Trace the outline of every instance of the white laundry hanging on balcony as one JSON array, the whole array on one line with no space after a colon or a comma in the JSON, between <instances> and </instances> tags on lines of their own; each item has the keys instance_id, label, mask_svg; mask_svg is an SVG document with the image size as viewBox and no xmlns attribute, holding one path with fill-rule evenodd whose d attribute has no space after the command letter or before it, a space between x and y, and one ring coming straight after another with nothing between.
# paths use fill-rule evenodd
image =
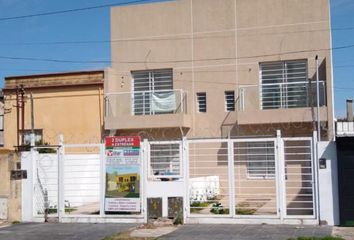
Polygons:
<instances>
[{"instance_id":1,"label":"white laundry hanging on balcony","mask_svg":"<svg viewBox=\"0 0 354 240\"><path fill-rule=\"evenodd\" d=\"M157 92L152 93L152 97L151 110L156 113L160 113L173 112L176 110L176 99L175 92L171 91L167 92L161 92L157 93Z\"/></svg>"}]
</instances>

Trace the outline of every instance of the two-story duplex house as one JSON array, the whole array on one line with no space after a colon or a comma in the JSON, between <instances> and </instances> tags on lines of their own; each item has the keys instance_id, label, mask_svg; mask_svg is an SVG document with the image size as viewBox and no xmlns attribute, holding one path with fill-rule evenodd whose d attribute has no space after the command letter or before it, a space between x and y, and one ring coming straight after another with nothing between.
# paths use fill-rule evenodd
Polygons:
<instances>
[{"instance_id":1,"label":"two-story duplex house","mask_svg":"<svg viewBox=\"0 0 354 240\"><path fill-rule=\"evenodd\" d=\"M106 109L105 122L105 129L116 135L141 135L153 139L165 140L178 139L184 136L190 138L256 136L265 136L274 135L276 129L280 129L283 136L311 136L316 127L317 115L317 92L319 96L319 110L321 134L323 139L331 139L333 135L333 107L331 41L329 0L307 0L293 1L271 0L178 0L166 2L114 7L111 12L112 66L107 72L105 82ZM316 88L316 54L319 60L319 92Z\"/></svg>"}]
</instances>

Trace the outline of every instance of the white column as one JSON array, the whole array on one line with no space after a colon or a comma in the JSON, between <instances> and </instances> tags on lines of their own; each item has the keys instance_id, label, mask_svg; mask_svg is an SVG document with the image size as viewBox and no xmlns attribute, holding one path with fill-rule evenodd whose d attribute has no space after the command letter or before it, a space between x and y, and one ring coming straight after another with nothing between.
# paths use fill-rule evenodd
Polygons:
<instances>
[{"instance_id":1,"label":"white column","mask_svg":"<svg viewBox=\"0 0 354 240\"><path fill-rule=\"evenodd\" d=\"M233 217L235 217L235 211L236 207L235 200L236 195L235 194L235 182L234 163L234 145L233 147L234 142L230 139L229 138L227 143L228 145L228 166L229 172L228 170L229 190L229 214Z\"/></svg>"},{"instance_id":2,"label":"white column","mask_svg":"<svg viewBox=\"0 0 354 240\"><path fill-rule=\"evenodd\" d=\"M286 217L286 187L285 166L285 161L284 146L284 142L282 138L281 137L281 131L277 129L276 136L275 148L276 152L276 177L277 199L277 204L279 215L282 223L284 220L285 215Z\"/></svg>"},{"instance_id":3,"label":"white column","mask_svg":"<svg viewBox=\"0 0 354 240\"><path fill-rule=\"evenodd\" d=\"M64 139L63 135L61 135L59 136L59 140L58 157L58 218L60 223L62 220L62 218L65 213L64 193L64 157L65 159L64 152Z\"/></svg>"},{"instance_id":4,"label":"white column","mask_svg":"<svg viewBox=\"0 0 354 240\"><path fill-rule=\"evenodd\" d=\"M105 215L105 208L104 210L105 202L105 190L106 183L105 185L106 179L105 180L106 174L106 168L105 170L106 163L105 146L106 145L102 144L100 146L100 217L104 217Z\"/></svg>"},{"instance_id":5,"label":"white column","mask_svg":"<svg viewBox=\"0 0 354 240\"><path fill-rule=\"evenodd\" d=\"M21 169L26 170L27 172L27 179L22 179L22 193L21 191L22 197L21 202L22 207L21 211L22 217L22 221L25 222L32 222L33 220L35 207L34 204L34 187L35 182L33 181L34 179L36 166L35 161L35 152L33 148L29 153L25 152L21 154Z\"/></svg>"}]
</instances>

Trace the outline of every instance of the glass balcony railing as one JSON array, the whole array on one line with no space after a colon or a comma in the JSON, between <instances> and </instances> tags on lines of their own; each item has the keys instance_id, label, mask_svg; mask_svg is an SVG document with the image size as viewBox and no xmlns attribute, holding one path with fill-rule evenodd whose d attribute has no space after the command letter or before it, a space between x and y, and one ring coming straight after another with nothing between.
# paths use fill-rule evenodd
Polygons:
<instances>
[{"instance_id":1,"label":"glass balcony railing","mask_svg":"<svg viewBox=\"0 0 354 240\"><path fill-rule=\"evenodd\" d=\"M182 90L157 90L153 91L142 91L126 92L110 93L106 94L105 99L105 116L109 118L110 117L123 117L128 115L131 116L152 115L165 114L177 114L186 113L186 93Z\"/></svg>"},{"instance_id":2,"label":"glass balcony railing","mask_svg":"<svg viewBox=\"0 0 354 240\"><path fill-rule=\"evenodd\" d=\"M269 109L292 108L317 107L317 89L316 82L295 82L293 83L282 83L266 84L255 86L244 86L240 87L239 110L244 111L262 109L262 110ZM326 105L326 90L324 81L319 81L319 105L322 106Z\"/></svg>"}]
</instances>

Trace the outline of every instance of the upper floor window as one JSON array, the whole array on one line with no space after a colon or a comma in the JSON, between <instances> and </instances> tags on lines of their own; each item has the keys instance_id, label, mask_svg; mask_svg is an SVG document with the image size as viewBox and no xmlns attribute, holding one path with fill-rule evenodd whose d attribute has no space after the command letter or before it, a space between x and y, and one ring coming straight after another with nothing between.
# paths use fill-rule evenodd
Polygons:
<instances>
[{"instance_id":1,"label":"upper floor window","mask_svg":"<svg viewBox=\"0 0 354 240\"><path fill-rule=\"evenodd\" d=\"M306 107L309 105L311 84L309 84L308 77L308 65L307 60L294 60L292 61L284 61L265 63L260 64L261 89L260 93L261 101L261 108L264 109L287 108ZM317 93L312 91L314 95Z\"/></svg>"},{"instance_id":2,"label":"upper floor window","mask_svg":"<svg viewBox=\"0 0 354 240\"><path fill-rule=\"evenodd\" d=\"M206 92L201 92L197 93L197 104L198 112L205 113L207 111L207 107Z\"/></svg>"},{"instance_id":3,"label":"upper floor window","mask_svg":"<svg viewBox=\"0 0 354 240\"><path fill-rule=\"evenodd\" d=\"M133 83L133 99L132 110L135 115L150 115L168 113L173 113L176 109L176 96L173 90L173 73L172 69L161 69L157 70L132 71Z\"/></svg>"},{"instance_id":4,"label":"upper floor window","mask_svg":"<svg viewBox=\"0 0 354 240\"><path fill-rule=\"evenodd\" d=\"M227 112L234 111L235 111L235 92L233 91L225 91L225 108Z\"/></svg>"}]
</instances>

